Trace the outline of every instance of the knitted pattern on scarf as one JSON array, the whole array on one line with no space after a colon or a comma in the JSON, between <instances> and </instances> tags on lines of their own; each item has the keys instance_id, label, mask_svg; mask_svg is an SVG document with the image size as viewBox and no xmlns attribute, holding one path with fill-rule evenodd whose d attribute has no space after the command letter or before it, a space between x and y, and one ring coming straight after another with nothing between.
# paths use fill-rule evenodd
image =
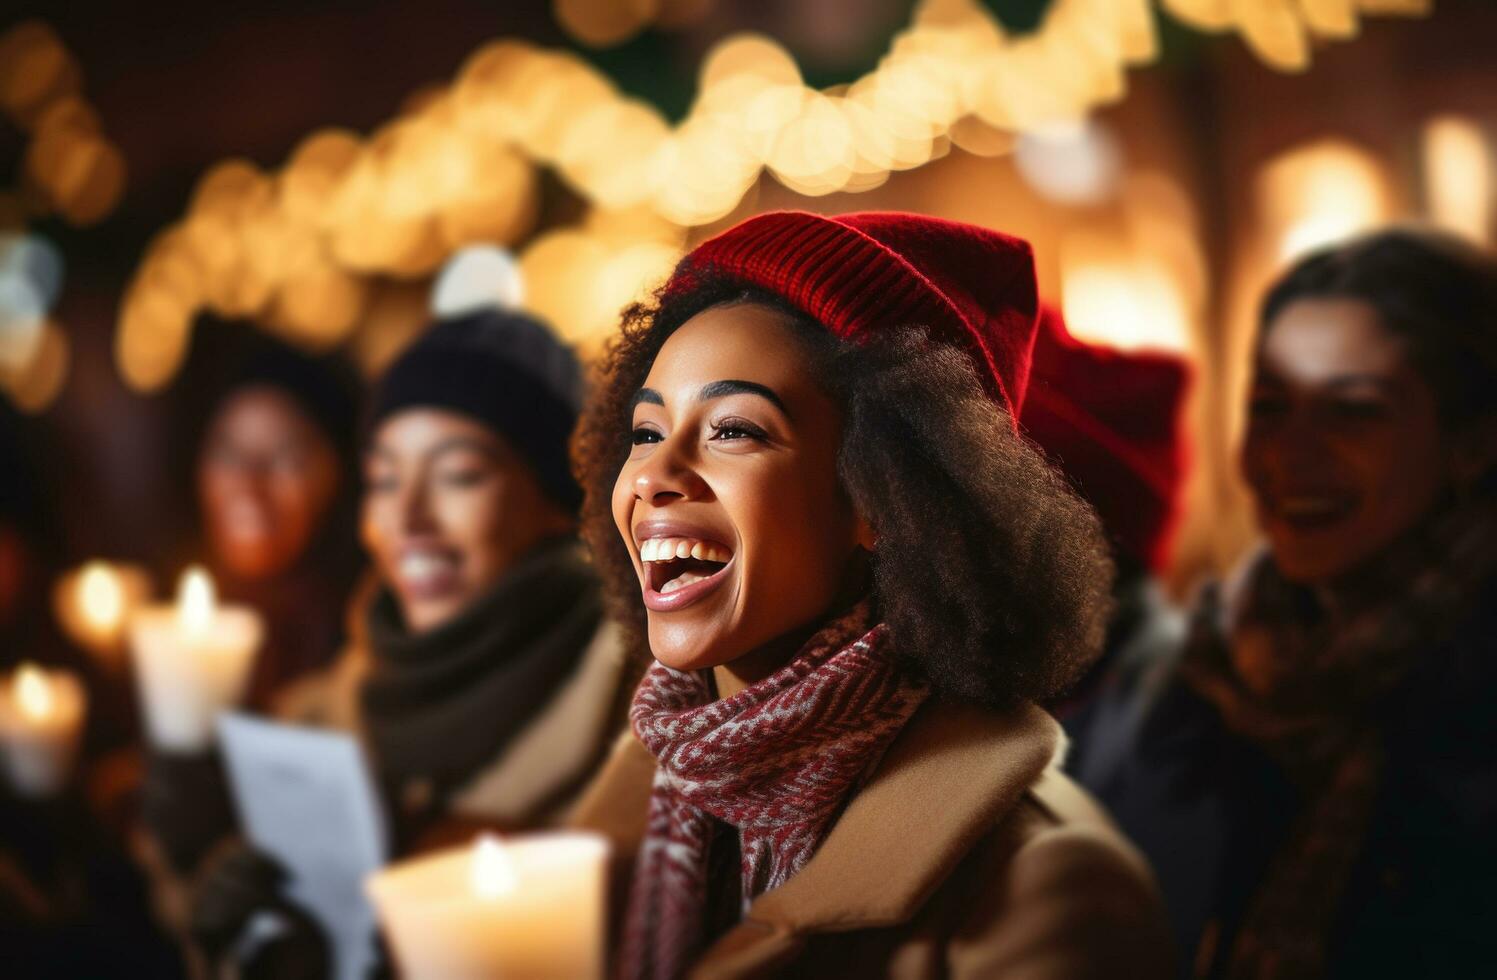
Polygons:
<instances>
[{"instance_id":1,"label":"knitted pattern on scarf","mask_svg":"<svg viewBox=\"0 0 1497 980\"><path fill-rule=\"evenodd\" d=\"M1336 615L1327 614L1305 589L1281 578L1266 552L1251 560L1239 600L1228 610L1217 588L1208 590L1197 610L1181 669L1194 690L1217 708L1227 728L1255 743L1280 764L1305 795L1305 808L1255 893L1226 962L1225 976L1238 980L1284 980L1323 976L1327 935L1342 901L1345 883L1362 848L1382 774L1385 750L1377 719L1415 665L1435 653L1469 616L1497 568L1497 511L1488 500L1450 508L1387 549L1340 589Z\"/></svg>"},{"instance_id":2,"label":"knitted pattern on scarf","mask_svg":"<svg viewBox=\"0 0 1497 980\"><path fill-rule=\"evenodd\" d=\"M647 830L638 858L623 935L619 976L668 980L683 976L702 947L708 892L708 851L715 819L739 830L743 904L788 880L809 861L849 796L925 698L928 690L897 671L883 624L870 627L866 602L818 632L787 666L731 697L714 701L706 673L685 673L654 663L639 687L630 713L635 735L659 760L649 806Z\"/></svg>"}]
</instances>

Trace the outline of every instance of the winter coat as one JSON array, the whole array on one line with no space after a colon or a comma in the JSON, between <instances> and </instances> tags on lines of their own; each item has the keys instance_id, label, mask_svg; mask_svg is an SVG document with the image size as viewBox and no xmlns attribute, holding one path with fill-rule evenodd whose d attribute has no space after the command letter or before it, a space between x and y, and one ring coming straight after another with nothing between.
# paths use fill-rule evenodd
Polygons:
<instances>
[{"instance_id":1,"label":"winter coat","mask_svg":"<svg viewBox=\"0 0 1497 980\"><path fill-rule=\"evenodd\" d=\"M1432 649L1385 707L1381 726L1387 758L1365 842L1352 868L1325 948L1329 978L1487 976L1497 961L1497 653L1497 590L1494 586L1476 614L1441 648ZM1113 716L1124 721L1142 714L1142 725L1089 733L1092 741L1125 741L1119 762L1091 787L1153 863L1186 964L1196 976L1216 976L1265 871L1301 814L1304 800L1287 775L1254 744L1226 729L1217 711L1185 684L1170 664L1162 663L1131 694L1140 703Z\"/></svg>"},{"instance_id":2,"label":"winter coat","mask_svg":"<svg viewBox=\"0 0 1497 980\"><path fill-rule=\"evenodd\" d=\"M1172 967L1167 930L1152 875L1136 851L1119 836L1099 807L1055 767L1061 740L1056 722L1033 705L999 713L964 704L930 702L917 711L803 869L785 884L754 899L741 922L712 943L690 973L700 980L777 976L1002 977L1008 978L1165 977ZM631 735L626 735L574 814L574 824L607 834L620 858L616 882L624 882L643 833L655 758Z\"/></svg>"}]
</instances>

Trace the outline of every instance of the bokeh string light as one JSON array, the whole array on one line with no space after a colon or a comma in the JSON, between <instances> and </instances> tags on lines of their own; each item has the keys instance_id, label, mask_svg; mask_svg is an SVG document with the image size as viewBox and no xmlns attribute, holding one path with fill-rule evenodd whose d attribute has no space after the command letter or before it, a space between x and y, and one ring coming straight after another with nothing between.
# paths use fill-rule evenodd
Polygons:
<instances>
[{"instance_id":1,"label":"bokeh string light","mask_svg":"<svg viewBox=\"0 0 1497 980\"><path fill-rule=\"evenodd\" d=\"M1158 57L1157 12L1152 0L1054 0L1035 32L1013 36L976 0L925 0L874 70L848 85L820 92L807 86L793 57L775 40L756 34L733 34L711 50L701 66L698 93L686 116L673 127L656 108L623 95L605 76L572 54L513 40L494 41L473 53L448 86L424 92L367 139L339 129L313 133L275 174L243 161L224 161L203 175L187 215L150 245L121 309L116 349L122 374L136 390L157 389L176 372L198 310L257 320L292 339L320 348L342 342L373 317L379 283L428 277L448 255L475 242L518 248L528 307L552 320L569 338L587 347L611 329L619 308L666 275L692 229L734 213L765 171L798 194L811 197L876 188L893 172L920 167L957 145L986 153L1004 152L1016 135L1074 123L1125 94L1127 69ZM1428 0L1157 0L1160 7L1189 25L1212 31L1235 29L1271 66L1292 71L1307 64L1310 40L1351 37L1362 14L1427 14ZM579 225L528 239L536 219L538 167L552 169L593 208ZM643 3L598 38L639 29L668 4ZM567 17L589 18L605 5L570 1Z\"/></svg>"},{"instance_id":2,"label":"bokeh string light","mask_svg":"<svg viewBox=\"0 0 1497 980\"><path fill-rule=\"evenodd\" d=\"M58 214L75 227L97 223L113 211L120 199L125 185L125 163L119 148L105 136L98 114L84 96L80 66L50 26L38 21L25 21L0 34L0 111L26 135L20 187L6 193L8 199L0 210L12 223Z\"/></svg>"},{"instance_id":3,"label":"bokeh string light","mask_svg":"<svg viewBox=\"0 0 1497 980\"><path fill-rule=\"evenodd\" d=\"M123 154L104 132L98 113L83 95L83 76L77 61L50 26L35 20L20 23L0 34L0 112L23 135L19 184L0 192L0 391L17 407L32 414L46 410L65 384L70 360L70 341L53 314L62 284L63 262L60 253L45 237L25 230L30 223L55 216L77 227L93 226L114 211L123 193L126 173Z\"/></svg>"}]
</instances>

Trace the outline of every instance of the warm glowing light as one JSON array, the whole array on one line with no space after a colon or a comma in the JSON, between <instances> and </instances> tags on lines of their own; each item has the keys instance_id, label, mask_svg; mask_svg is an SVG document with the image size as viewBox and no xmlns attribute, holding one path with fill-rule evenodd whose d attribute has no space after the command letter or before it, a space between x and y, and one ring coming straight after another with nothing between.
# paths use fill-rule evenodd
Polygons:
<instances>
[{"instance_id":1,"label":"warm glowing light","mask_svg":"<svg viewBox=\"0 0 1497 980\"><path fill-rule=\"evenodd\" d=\"M71 362L71 347L66 334L58 325L49 320L41 325L39 341L29 363L16 374L6 372L0 373L0 384L17 407L30 414L38 414L50 407L65 386Z\"/></svg>"},{"instance_id":2,"label":"warm glowing light","mask_svg":"<svg viewBox=\"0 0 1497 980\"><path fill-rule=\"evenodd\" d=\"M56 696L51 682L44 671L30 662L19 665L13 680L13 699L21 715L31 721L43 721L52 715L56 709Z\"/></svg>"},{"instance_id":3,"label":"warm glowing light","mask_svg":"<svg viewBox=\"0 0 1497 980\"><path fill-rule=\"evenodd\" d=\"M195 308L192 302L169 290L140 278L127 292L122 304L121 318L115 336L115 358L122 377L130 387L139 392L152 392L169 381L185 357Z\"/></svg>"},{"instance_id":4,"label":"warm glowing light","mask_svg":"<svg viewBox=\"0 0 1497 980\"><path fill-rule=\"evenodd\" d=\"M177 603L177 613L183 628L192 633L202 633L207 631L213 622L216 602L212 579L204 569L194 566L185 571L179 583Z\"/></svg>"},{"instance_id":5,"label":"warm glowing light","mask_svg":"<svg viewBox=\"0 0 1497 980\"><path fill-rule=\"evenodd\" d=\"M494 900L511 893L518 887L518 876L504 846L496 836L485 834L478 839L474 848L470 873L470 883L474 894L481 899Z\"/></svg>"},{"instance_id":6,"label":"warm glowing light","mask_svg":"<svg viewBox=\"0 0 1497 980\"><path fill-rule=\"evenodd\" d=\"M1045 197L1067 204L1087 204L1100 202L1108 197L1115 187L1122 167L1122 157L1117 141L1106 129L1093 122L1052 123L1025 134L1019 139L1015 153L1015 162L1022 178Z\"/></svg>"},{"instance_id":7,"label":"warm glowing light","mask_svg":"<svg viewBox=\"0 0 1497 980\"><path fill-rule=\"evenodd\" d=\"M1123 349L1156 349L1184 351L1189 349L1190 322L1188 304L1166 269L1146 259L1080 262L1063 270L1062 297L1065 320L1074 337Z\"/></svg>"},{"instance_id":8,"label":"warm glowing light","mask_svg":"<svg viewBox=\"0 0 1497 980\"><path fill-rule=\"evenodd\" d=\"M1444 116L1428 122L1423 131L1423 154L1426 197L1431 219L1440 226L1477 242L1487 242L1491 235L1493 193L1492 184L1493 156L1484 133L1476 123L1463 117Z\"/></svg>"},{"instance_id":9,"label":"warm glowing light","mask_svg":"<svg viewBox=\"0 0 1497 980\"><path fill-rule=\"evenodd\" d=\"M739 32L715 44L702 60L696 97L685 117L673 126L654 107L632 99L591 63L572 53L511 39L484 44L463 64L453 83L427 86L402 103L397 116L369 136L329 129L312 134L274 174L246 161L229 160L205 173L170 245L154 243L119 314L116 355L127 384L144 392L167 382L180 365L192 319L201 308L232 318L250 318L308 345L329 344L356 333L368 351L389 352L355 322L373 308L369 296L389 280L412 281L430 276L455 251L474 244L521 246L537 222L543 201L537 172L546 167L566 181L591 210L643 209L679 227L701 227L752 208L763 167L800 195L868 192L894 172L926 165L958 146L982 156L1006 153L1017 136L1060 123L1088 137L1056 158L1040 138L1023 155L1035 181L1061 200L1091 203L1110 194L1117 150L1077 126L1097 108L1124 96L1128 69L1158 57L1157 14L1150 0L1050 0L1038 28L1012 38L982 0L922 0L873 70L844 86L808 88L793 56L772 37ZM44 193L77 222L108 209L123 179L123 162L100 135L97 113L69 98L78 86L45 29L32 25L0 37L0 108L24 106L49 122L23 165ZM1237 30L1262 59L1286 71L1308 63L1310 38L1350 37L1362 16L1427 14L1431 0L1160 0L1176 18L1205 30ZM560 25L587 44L612 45L651 24L664 28L700 17L713 0L554 0ZM583 261L532 261L580 296L531 300L538 309L553 305L590 334L615 291L585 285L609 258L590 255ZM1291 247L1349 223L1320 209L1274 222ZM39 60L35 73L6 72L21 57ZM53 80L45 93L27 88L31 77Z\"/></svg>"},{"instance_id":10,"label":"warm glowing light","mask_svg":"<svg viewBox=\"0 0 1497 980\"><path fill-rule=\"evenodd\" d=\"M78 597L80 610L91 627L101 632L117 629L124 615L126 604L125 590L118 575L107 563L95 561L88 564L82 569L78 581Z\"/></svg>"},{"instance_id":11,"label":"warm glowing light","mask_svg":"<svg viewBox=\"0 0 1497 980\"><path fill-rule=\"evenodd\" d=\"M1384 222L1390 211L1386 181L1377 159L1351 143L1329 139L1279 156L1264 169L1259 182L1260 207L1276 240L1279 259L1288 261L1311 250L1340 241Z\"/></svg>"},{"instance_id":12,"label":"warm glowing light","mask_svg":"<svg viewBox=\"0 0 1497 980\"><path fill-rule=\"evenodd\" d=\"M652 22L659 12L660 0L554 0L554 11L559 24L572 36L583 43L595 47L611 47L631 38Z\"/></svg>"}]
</instances>

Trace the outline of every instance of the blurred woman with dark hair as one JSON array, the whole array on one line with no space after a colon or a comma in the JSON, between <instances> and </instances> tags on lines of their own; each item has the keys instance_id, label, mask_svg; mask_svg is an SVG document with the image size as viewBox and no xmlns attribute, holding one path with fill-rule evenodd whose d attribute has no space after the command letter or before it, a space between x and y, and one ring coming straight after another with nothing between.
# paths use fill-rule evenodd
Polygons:
<instances>
[{"instance_id":1,"label":"blurred woman with dark hair","mask_svg":"<svg viewBox=\"0 0 1497 980\"><path fill-rule=\"evenodd\" d=\"M274 693L295 679L329 665L343 641L345 610L358 576L356 436L360 381L340 354L308 354L249 325L203 321L196 328L191 356L181 375L173 439L179 495L189 495L197 522L168 560L170 578L191 563L205 562L224 601L247 604L262 614L266 628L245 695L248 706L262 710L271 706ZM180 872L194 867L212 844L233 828L232 809L218 757L213 751L191 752L147 751L139 805L146 833L135 845L147 867L162 862ZM111 771L110 782L123 783L123 777ZM160 895L172 905L169 888Z\"/></svg>"},{"instance_id":2,"label":"blurred woman with dark hair","mask_svg":"<svg viewBox=\"0 0 1497 980\"><path fill-rule=\"evenodd\" d=\"M1311 256L1291 268L1268 293L1263 306L1242 462L1267 545L1230 584L1204 592L1181 663L1157 694L1130 754L1098 791L1156 864L1176 928L1201 977L1473 976L1490 971L1497 949L1497 645L1497 262L1433 233L1385 231Z\"/></svg>"},{"instance_id":3,"label":"blurred woman with dark hair","mask_svg":"<svg viewBox=\"0 0 1497 980\"><path fill-rule=\"evenodd\" d=\"M360 569L357 542L358 459L356 449L360 384L350 365L339 354L310 355L248 327L236 336L212 336L230 328L208 323L197 332L207 359L217 357L227 362L205 372L212 385L210 408L191 419L198 428L184 441L192 456L191 480L201 524L201 550L225 600L250 604L266 618L267 632L249 687L249 702L263 708L273 693L295 678L329 663L343 641L343 613Z\"/></svg>"},{"instance_id":4,"label":"blurred woman with dark hair","mask_svg":"<svg viewBox=\"0 0 1497 980\"><path fill-rule=\"evenodd\" d=\"M1094 517L1017 433L1013 418L1023 398L1036 313L1035 278L1028 243L972 226L907 214L816 215L786 211L752 218L699 247L680 264L654 305L630 311L578 437L586 531L621 616L654 661L633 698L632 727L580 808L578 822L609 834L633 873L616 956L618 976L1150 977L1168 973L1168 948L1147 870L1086 796L1058 772L1059 727L1034 704L1071 682L1098 652L1112 570Z\"/></svg>"}]
</instances>

